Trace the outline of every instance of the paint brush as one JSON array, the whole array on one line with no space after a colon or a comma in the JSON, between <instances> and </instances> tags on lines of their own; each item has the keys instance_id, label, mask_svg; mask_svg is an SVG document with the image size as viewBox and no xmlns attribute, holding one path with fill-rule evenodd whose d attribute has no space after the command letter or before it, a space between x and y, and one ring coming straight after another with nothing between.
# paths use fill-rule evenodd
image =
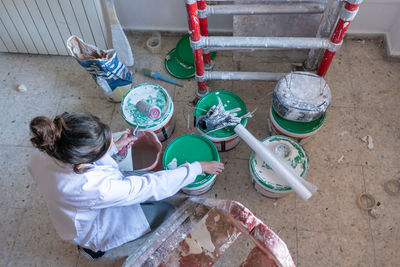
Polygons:
<instances>
[{"instance_id":1,"label":"paint brush","mask_svg":"<svg viewBox=\"0 0 400 267\"><path fill-rule=\"evenodd\" d=\"M142 68L142 74L146 76L151 77L155 79L159 79L172 84L176 85L180 87L183 87L183 85L174 80L167 77L161 75L157 72L151 71L151 70L146 68Z\"/></svg>"}]
</instances>

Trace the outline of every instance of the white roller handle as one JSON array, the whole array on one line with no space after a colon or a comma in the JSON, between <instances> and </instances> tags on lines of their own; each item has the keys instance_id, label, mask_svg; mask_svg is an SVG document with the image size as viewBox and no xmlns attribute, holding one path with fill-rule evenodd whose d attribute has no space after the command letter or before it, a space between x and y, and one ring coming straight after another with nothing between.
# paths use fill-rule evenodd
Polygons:
<instances>
[{"instance_id":1,"label":"white roller handle","mask_svg":"<svg viewBox=\"0 0 400 267\"><path fill-rule=\"evenodd\" d=\"M285 181L303 200L308 200L317 189L317 187L298 176L285 160L276 155L276 154L258 140L245 128L239 123L234 129L235 132L251 147L253 151L265 161L279 177Z\"/></svg>"}]
</instances>

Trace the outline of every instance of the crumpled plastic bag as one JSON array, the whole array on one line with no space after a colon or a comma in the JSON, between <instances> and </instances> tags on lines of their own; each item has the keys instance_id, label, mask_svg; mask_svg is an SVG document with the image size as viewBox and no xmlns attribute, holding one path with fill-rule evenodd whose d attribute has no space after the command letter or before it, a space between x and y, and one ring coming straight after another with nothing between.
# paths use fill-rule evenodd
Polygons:
<instances>
[{"instance_id":1,"label":"crumpled plastic bag","mask_svg":"<svg viewBox=\"0 0 400 267\"><path fill-rule=\"evenodd\" d=\"M112 102L120 102L125 94L132 88L132 73L123 63L118 60L117 54L114 49L104 50L98 48L83 41L78 37L73 35L67 39L67 46L72 56L76 59L78 63L88 71L97 84L101 87L103 91L109 98Z\"/></svg>"}]
</instances>

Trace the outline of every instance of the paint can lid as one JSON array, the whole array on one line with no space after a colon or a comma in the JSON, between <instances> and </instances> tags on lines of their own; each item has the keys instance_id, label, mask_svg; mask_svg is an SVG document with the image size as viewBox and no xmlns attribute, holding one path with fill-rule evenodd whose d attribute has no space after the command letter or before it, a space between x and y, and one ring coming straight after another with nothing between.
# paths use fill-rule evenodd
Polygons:
<instances>
[{"instance_id":1,"label":"paint can lid","mask_svg":"<svg viewBox=\"0 0 400 267\"><path fill-rule=\"evenodd\" d=\"M156 84L145 83L134 86L131 90L127 92L122 100L121 105L121 114L124 120L130 125L134 127L138 126L139 129L150 129L158 126L162 124L166 121L173 110L173 103L171 98L167 91L161 86ZM144 101L151 106L159 108L161 113L160 117L156 119L151 118L142 113L137 111L136 104L140 101Z\"/></svg>"},{"instance_id":2,"label":"paint can lid","mask_svg":"<svg viewBox=\"0 0 400 267\"><path fill-rule=\"evenodd\" d=\"M265 145L277 154L287 160L290 165L298 175L304 179L306 178L309 170L309 158L304 148L296 141L286 136L271 136L261 141ZM291 190L291 187L276 174L267 163L262 160L256 153L252 152L250 159L250 170L253 176L264 186L270 189L283 192Z\"/></svg>"},{"instance_id":3,"label":"paint can lid","mask_svg":"<svg viewBox=\"0 0 400 267\"><path fill-rule=\"evenodd\" d=\"M272 97L272 104L276 112L283 118L290 121L309 122L317 119L325 113L331 102L331 94L330 89L326 81L321 77L315 74L307 72L292 72L282 77L278 82L274 90Z\"/></svg>"},{"instance_id":4,"label":"paint can lid","mask_svg":"<svg viewBox=\"0 0 400 267\"><path fill-rule=\"evenodd\" d=\"M318 130L323 124L326 117L326 113L325 112L322 116L315 120L308 122L303 122L293 121L287 120L278 115L273 106L271 106L270 110L273 120L281 127L287 131L296 134L306 134L311 133Z\"/></svg>"},{"instance_id":5,"label":"paint can lid","mask_svg":"<svg viewBox=\"0 0 400 267\"><path fill-rule=\"evenodd\" d=\"M176 48L175 48L170 51L169 51L164 60L164 64L165 68L170 75L176 78L181 79L189 79L194 77L195 73L195 68L193 65L189 65L185 64L178 60Z\"/></svg>"},{"instance_id":6,"label":"paint can lid","mask_svg":"<svg viewBox=\"0 0 400 267\"><path fill-rule=\"evenodd\" d=\"M179 166L185 163L191 163L197 161L220 161L219 155L217 149L213 143L209 140L201 135L193 134L187 134L179 137L173 140L167 147L164 152L162 161L164 169L169 169L168 166L175 158L176 160L176 165ZM186 187L193 188L201 186L206 183L216 175L205 174L207 175L197 175L195 182L191 183Z\"/></svg>"},{"instance_id":7,"label":"paint can lid","mask_svg":"<svg viewBox=\"0 0 400 267\"><path fill-rule=\"evenodd\" d=\"M176 46L178 60L185 65L194 66L193 50L192 49L190 45L190 36L189 34L185 34L178 42ZM216 54L215 52L211 52L210 55L212 60L214 58Z\"/></svg>"},{"instance_id":8,"label":"paint can lid","mask_svg":"<svg viewBox=\"0 0 400 267\"><path fill-rule=\"evenodd\" d=\"M245 115L247 113L247 109L245 104L243 100L237 95L229 91L214 91L207 94L198 101L196 108L194 112L194 116L198 116L205 115L210 108L214 105L218 105L218 98L219 96L224 106L225 110L231 110L235 108L240 108L240 111L236 112L238 117ZM202 134L212 138L226 138L236 136L233 125L213 132L207 133L207 130L197 128ZM243 118L240 123L244 126L246 126L247 118Z\"/></svg>"}]
</instances>

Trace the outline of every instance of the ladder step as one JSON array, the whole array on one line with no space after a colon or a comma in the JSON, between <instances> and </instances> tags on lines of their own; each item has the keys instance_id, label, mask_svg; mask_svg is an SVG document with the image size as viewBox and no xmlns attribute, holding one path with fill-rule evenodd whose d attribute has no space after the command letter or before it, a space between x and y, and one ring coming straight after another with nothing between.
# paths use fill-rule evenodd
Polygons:
<instances>
[{"instance_id":1,"label":"ladder step","mask_svg":"<svg viewBox=\"0 0 400 267\"><path fill-rule=\"evenodd\" d=\"M201 40L203 47L207 47L208 49L212 50L213 47L246 48L251 48L268 49L272 48L291 49L312 49L321 48L325 49L329 47L330 43L329 38L321 38L299 37L257 37L227 36L218 36L206 37L202 36Z\"/></svg>"},{"instance_id":2,"label":"ladder step","mask_svg":"<svg viewBox=\"0 0 400 267\"><path fill-rule=\"evenodd\" d=\"M310 14L323 13L325 9L325 5L320 3L292 3L282 4L270 3L268 4L259 4L237 5L211 5L207 6L206 11L207 16L214 15L249 15L272 14Z\"/></svg>"},{"instance_id":3,"label":"ladder step","mask_svg":"<svg viewBox=\"0 0 400 267\"><path fill-rule=\"evenodd\" d=\"M244 80L263 81L277 81L285 75L288 73L261 72L245 72L211 71L205 71L204 78L207 80L239 80L246 81Z\"/></svg>"}]
</instances>

